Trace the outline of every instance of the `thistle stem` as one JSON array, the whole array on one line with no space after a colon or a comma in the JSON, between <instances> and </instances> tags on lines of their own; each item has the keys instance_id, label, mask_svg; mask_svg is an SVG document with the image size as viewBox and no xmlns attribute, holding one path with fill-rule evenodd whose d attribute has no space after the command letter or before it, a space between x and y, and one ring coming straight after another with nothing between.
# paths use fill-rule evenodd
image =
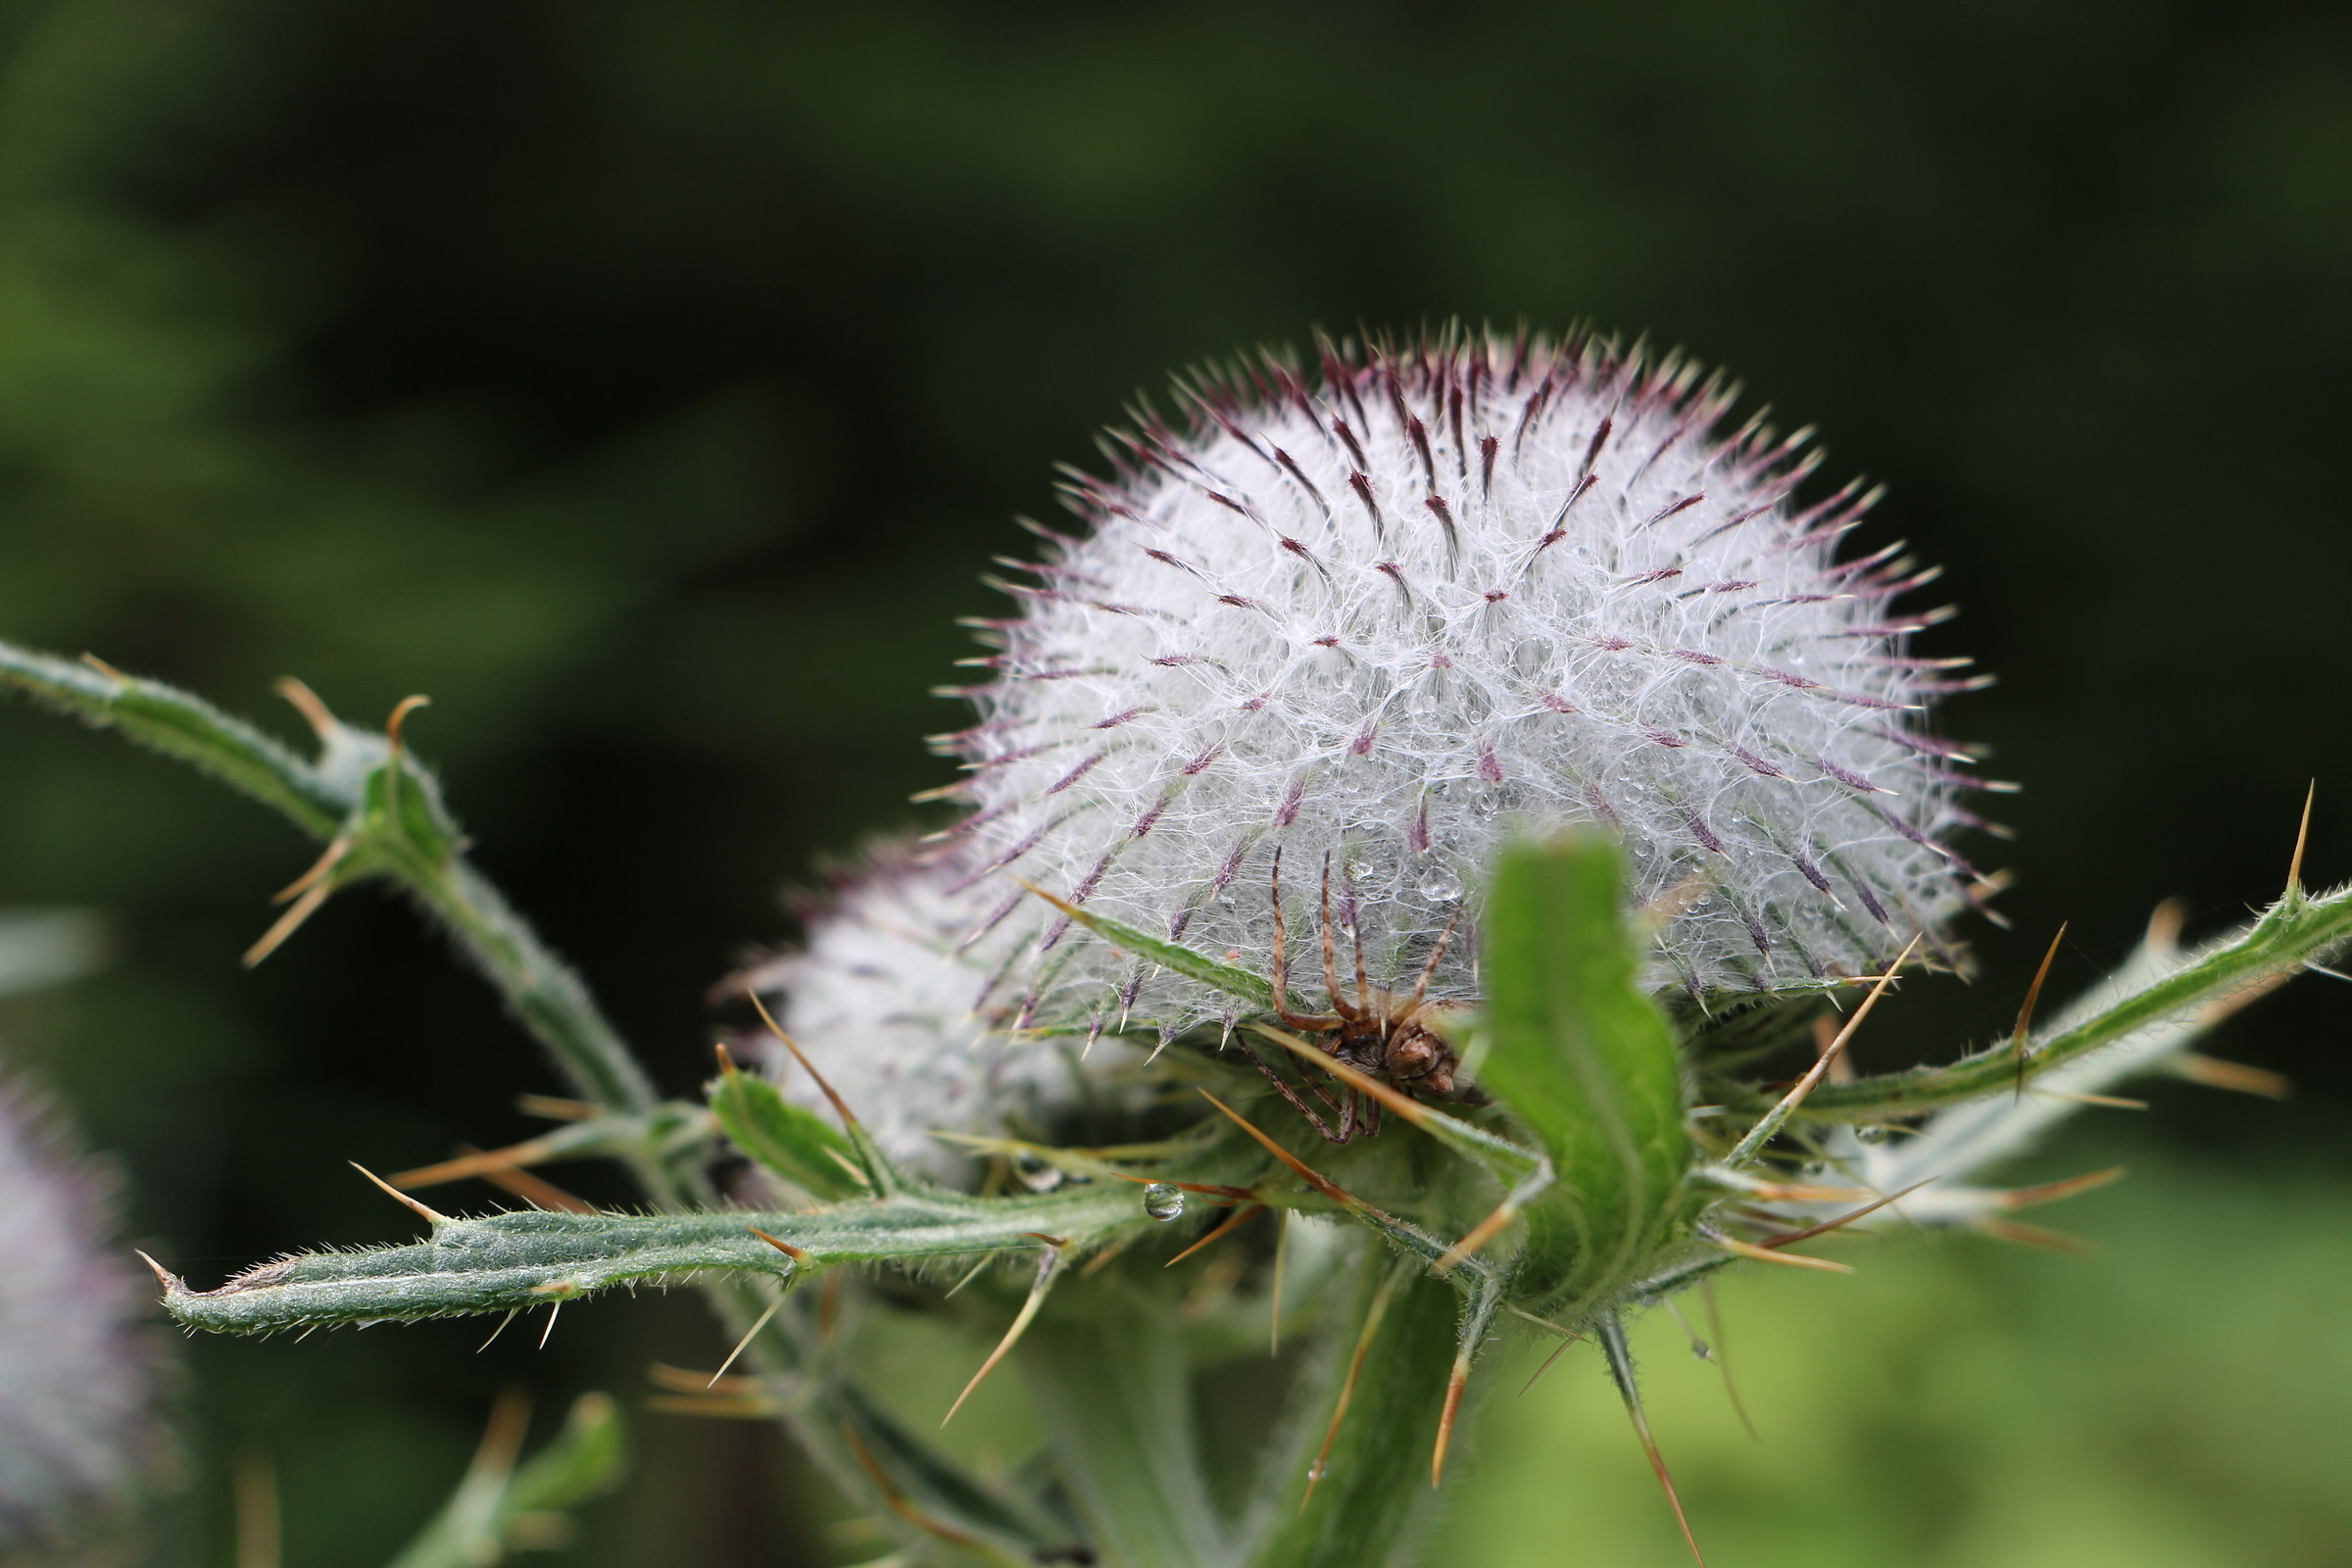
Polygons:
<instances>
[{"instance_id":1,"label":"thistle stem","mask_svg":"<svg viewBox=\"0 0 2352 1568\"><path fill-rule=\"evenodd\" d=\"M2313 898L2294 886L2251 924L2208 947L2201 955L2090 1016L2044 1039L2028 1053L2022 1066L2010 1041L1951 1064L1874 1076L1816 1088L1797 1114L1812 1121L1864 1122L1904 1115L2010 1090L2020 1080L2045 1073L2148 1027L2200 1006L2223 1004L2241 991L2324 957L2352 939L2352 884Z\"/></svg>"},{"instance_id":2,"label":"thistle stem","mask_svg":"<svg viewBox=\"0 0 2352 1568\"><path fill-rule=\"evenodd\" d=\"M1020 1353L1022 1370L1063 1471L1100 1545L1118 1568L1221 1568L1234 1560L1203 1475L1194 1424L1187 1337L1172 1300L1130 1288L1114 1278L1102 1280L1090 1294L1117 1296L1056 1320L1053 1335L1029 1343Z\"/></svg>"}]
</instances>

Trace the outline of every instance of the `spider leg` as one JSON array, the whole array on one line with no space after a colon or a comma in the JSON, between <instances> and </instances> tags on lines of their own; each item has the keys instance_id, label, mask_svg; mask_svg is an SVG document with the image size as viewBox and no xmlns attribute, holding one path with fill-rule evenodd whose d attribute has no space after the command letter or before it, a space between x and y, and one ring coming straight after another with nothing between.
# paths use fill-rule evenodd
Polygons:
<instances>
[{"instance_id":1,"label":"spider leg","mask_svg":"<svg viewBox=\"0 0 2352 1568\"><path fill-rule=\"evenodd\" d=\"M1251 1060L1284 1099L1308 1121L1326 1141L1341 1144L1349 1141L1344 1119L1342 1131L1336 1132L1290 1085L1253 1048L1248 1053ZM1333 1103L1333 1097L1316 1085L1309 1085L1327 1104Z\"/></svg>"},{"instance_id":2,"label":"spider leg","mask_svg":"<svg viewBox=\"0 0 2352 1568\"><path fill-rule=\"evenodd\" d=\"M1327 993L1332 1009L1342 1018L1353 1022L1362 1016L1358 1007L1348 1002L1343 994L1338 976L1331 896L1331 858L1328 851L1324 858L1321 891L1319 931L1323 970Z\"/></svg>"},{"instance_id":3,"label":"spider leg","mask_svg":"<svg viewBox=\"0 0 2352 1568\"><path fill-rule=\"evenodd\" d=\"M1460 918L1458 908L1448 919L1426 964L1417 978L1405 1015L1409 1017L1413 1011L1417 1011L1425 997L1427 989L1447 950Z\"/></svg>"},{"instance_id":4,"label":"spider leg","mask_svg":"<svg viewBox=\"0 0 2352 1568\"><path fill-rule=\"evenodd\" d=\"M1360 918L1360 906L1353 883L1351 869L1343 860L1342 877L1348 922L1353 953L1357 1007L1366 1011L1371 1007L1371 994L1368 982Z\"/></svg>"},{"instance_id":5,"label":"spider leg","mask_svg":"<svg viewBox=\"0 0 2352 1568\"><path fill-rule=\"evenodd\" d=\"M1270 894L1273 911L1272 967L1271 982L1275 1012L1282 1022L1295 1029L1319 1032L1336 1027L1341 1020L1297 1013L1290 1008L1287 979L1287 925L1283 912L1280 895L1280 873L1283 848L1277 845L1270 881Z\"/></svg>"}]
</instances>

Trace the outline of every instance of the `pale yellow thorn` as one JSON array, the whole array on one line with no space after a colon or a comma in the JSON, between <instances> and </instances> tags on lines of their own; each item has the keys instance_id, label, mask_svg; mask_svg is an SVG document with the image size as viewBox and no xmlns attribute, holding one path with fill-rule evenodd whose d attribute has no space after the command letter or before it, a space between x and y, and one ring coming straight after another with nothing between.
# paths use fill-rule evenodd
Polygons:
<instances>
[{"instance_id":1,"label":"pale yellow thorn","mask_svg":"<svg viewBox=\"0 0 2352 1568\"><path fill-rule=\"evenodd\" d=\"M1291 1033L1251 1020L1247 1027L1331 1073L1352 1089L1369 1096L1415 1126L1427 1127L1428 1110L1419 1102Z\"/></svg>"},{"instance_id":2,"label":"pale yellow thorn","mask_svg":"<svg viewBox=\"0 0 2352 1568\"><path fill-rule=\"evenodd\" d=\"M450 1222L451 1217L438 1212L411 1195L402 1191L353 1160L352 1167L386 1194L432 1224L437 1225Z\"/></svg>"},{"instance_id":3,"label":"pale yellow thorn","mask_svg":"<svg viewBox=\"0 0 2352 1568\"><path fill-rule=\"evenodd\" d=\"M705 1387L706 1391L715 1388L724 1375L782 1306L786 1298L780 1292L775 1300L762 1312L720 1364Z\"/></svg>"},{"instance_id":4,"label":"pale yellow thorn","mask_svg":"<svg viewBox=\"0 0 2352 1568\"><path fill-rule=\"evenodd\" d=\"M944 1428L973 1393L1016 1344L1037 1314L1060 1263L1060 1248L1054 1247L1047 1253L1027 1298L1013 1322L998 1345L955 1400L940 1424Z\"/></svg>"},{"instance_id":5,"label":"pale yellow thorn","mask_svg":"<svg viewBox=\"0 0 2352 1568\"><path fill-rule=\"evenodd\" d=\"M331 741L338 729L338 723L325 704L307 684L293 676L282 676L273 685L277 694L295 708L321 742Z\"/></svg>"},{"instance_id":6,"label":"pale yellow thorn","mask_svg":"<svg viewBox=\"0 0 2352 1568\"><path fill-rule=\"evenodd\" d=\"M1715 1245L1740 1256L1757 1261L1846 1275L1851 1275L1856 1271L1849 1265L1828 1259L1768 1249L1717 1233L1708 1235L1708 1239Z\"/></svg>"},{"instance_id":7,"label":"pale yellow thorn","mask_svg":"<svg viewBox=\"0 0 2352 1568\"><path fill-rule=\"evenodd\" d=\"M2301 875L2316 797L2316 778L2308 788L2286 884L2286 896L2293 898L2302 892Z\"/></svg>"},{"instance_id":8,"label":"pale yellow thorn","mask_svg":"<svg viewBox=\"0 0 2352 1568\"><path fill-rule=\"evenodd\" d=\"M308 888L241 957L242 964L248 968L256 966L273 952L319 908L329 896L331 889L322 882Z\"/></svg>"},{"instance_id":9,"label":"pale yellow thorn","mask_svg":"<svg viewBox=\"0 0 2352 1568\"><path fill-rule=\"evenodd\" d=\"M385 730L388 743L396 753L403 746L402 729L406 719L415 710L430 705L430 698L423 695L412 695L403 699L397 704L386 721Z\"/></svg>"}]
</instances>

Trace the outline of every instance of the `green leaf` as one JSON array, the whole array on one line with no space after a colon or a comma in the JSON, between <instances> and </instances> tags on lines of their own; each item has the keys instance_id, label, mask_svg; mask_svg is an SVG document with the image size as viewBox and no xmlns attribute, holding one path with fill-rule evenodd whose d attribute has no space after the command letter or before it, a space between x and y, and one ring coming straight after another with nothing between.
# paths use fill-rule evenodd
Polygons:
<instances>
[{"instance_id":1,"label":"green leaf","mask_svg":"<svg viewBox=\"0 0 2352 1568\"><path fill-rule=\"evenodd\" d=\"M1548 1298L1571 1318L1624 1287L1652 1264L1674 1222L1690 1158L1683 1079L1675 1033L1664 1012L1638 985L1638 954L1621 910L1623 872L1615 841L1588 833L1512 846L1501 858L1488 900L1481 941L1488 1001L1477 1077L1537 1136L1554 1163L1555 1185L1529 1207L1531 1241L1519 1288Z\"/></svg>"},{"instance_id":2,"label":"green leaf","mask_svg":"<svg viewBox=\"0 0 2352 1568\"><path fill-rule=\"evenodd\" d=\"M1115 919L1094 913L1032 885L1021 884L1051 904L1076 923L1123 951L1158 964L1218 991L1250 1003L1262 1011L1271 1012L1275 1004L1271 982L1246 969L1213 958L1183 946L1150 936Z\"/></svg>"},{"instance_id":3,"label":"green leaf","mask_svg":"<svg viewBox=\"0 0 2352 1568\"><path fill-rule=\"evenodd\" d=\"M867 1189L856 1176L857 1153L842 1133L811 1110L788 1101L770 1081L730 1066L709 1088L709 1103L721 1128L745 1154L780 1177L819 1199L836 1200L858 1196Z\"/></svg>"}]
</instances>

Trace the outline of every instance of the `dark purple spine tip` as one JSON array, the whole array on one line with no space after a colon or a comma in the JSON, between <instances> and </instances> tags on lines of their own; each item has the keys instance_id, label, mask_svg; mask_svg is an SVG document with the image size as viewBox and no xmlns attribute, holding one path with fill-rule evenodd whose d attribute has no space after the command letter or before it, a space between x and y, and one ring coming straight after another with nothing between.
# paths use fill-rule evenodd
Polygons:
<instances>
[{"instance_id":1,"label":"dark purple spine tip","mask_svg":"<svg viewBox=\"0 0 2352 1568\"><path fill-rule=\"evenodd\" d=\"M1695 839L1711 853L1724 854L1724 845L1708 826L1695 808L1684 808L1682 812Z\"/></svg>"}]
</instances>

